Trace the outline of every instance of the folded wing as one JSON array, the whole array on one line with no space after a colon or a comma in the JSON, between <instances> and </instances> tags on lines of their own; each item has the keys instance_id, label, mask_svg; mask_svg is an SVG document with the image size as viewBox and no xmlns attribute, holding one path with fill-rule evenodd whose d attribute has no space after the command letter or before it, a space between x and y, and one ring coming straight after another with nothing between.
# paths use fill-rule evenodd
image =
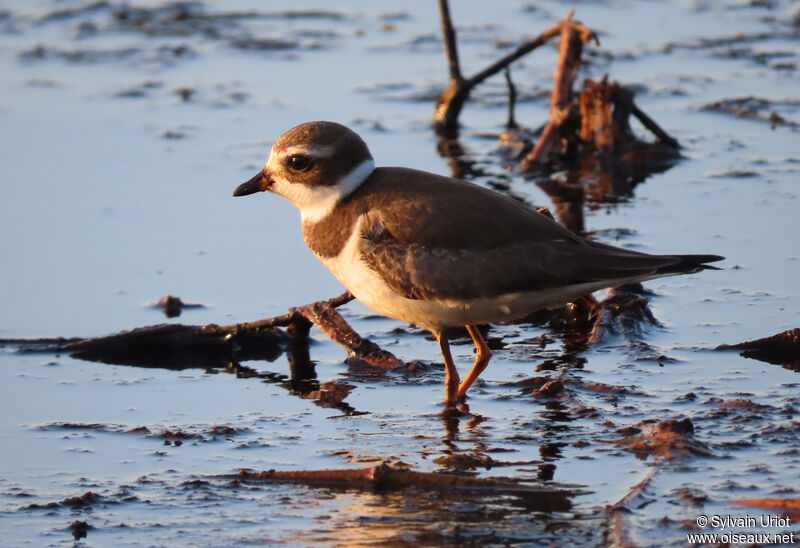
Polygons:
<instances>
[{"instance_id":1,"label":"folded wing","mask_svg":"<svg viewBox=\"0 0 800 548\"><path fill-rule=\"evenodd\" d=\"M611 285L713 268L704 264L723 259L715 255L649 255L586 240L565 229L552 220L506 197L467 183L442 178L438 183L445 187L432 192L429 186L424 191L425 200L409 200L407 204L394 202L392 208L375 208L364 213L361 225L361 258L397 293L411 299L472 299L528 291L535 291L595 282L607 282ZM447 193L458 193L458 207L454 207L447 198Z\"/></svg>"}]
</instances>

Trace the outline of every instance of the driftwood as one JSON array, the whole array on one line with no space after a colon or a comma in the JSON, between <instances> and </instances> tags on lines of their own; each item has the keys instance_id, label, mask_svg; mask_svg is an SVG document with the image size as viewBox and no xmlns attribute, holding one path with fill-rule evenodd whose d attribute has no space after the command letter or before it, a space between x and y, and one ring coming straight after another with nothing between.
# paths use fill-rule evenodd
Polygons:
<instances>
[{"instance_id":1,"label":"driftwood","mask_svg":"<svg viewBox=\"0 0 800 548\"><path fill-rule=\"evenodd\" d=\"M313 486L336 487L347 489L372 490L396 490L408 488L424 488L438 490L458 490L481 491L519 495L538 501L539 508L544 511L568 511L571 507L570 497L581 494L579 490L558 489L528 484L517 481L473 477L451 474L418 472L383 463L373 467L361 469L307 470L297 471L256 471L244 469L237 474L214 476L218 478L239 482L295 483Z\"/></svg>"},{"instance_id":2,"label":"driftwood","mask_svg":"<svg viewBox=\"0 0 800 548\"><path fill-rule=\"evenodd\" d=\"M440 15L448 63L450 80L449 86L438 98L434 114L434 124L438 133L451 136L457 133L459 115L472 90L478 85L490 77L508 68L510 64L532 51L543 45L553 38L560 35L565 25L575 25L570 20L572 11L565 21L559 22L543 32L537 37L522 44L513 51L472 76L468 78L463 77L459 62L457 50L456 34L450 14L448 0L439 0Z\"/></svg>"},{"instance_id":3,"label":"driftwood","mask_svg":"<svg viewBox=\"0 0 800 548\"><path fill-rule=\"evenodd\" d=\"M554 87L551 95L550 118L535 146L522 162L520 167L524 170L529 170L532 165L545 163L560 145L563 131L567 120L573 110L574 104L572 88L580 66L583 45L592 40L598 41L596 35L589 29L580 23L572 21L573 9L559 25L560 29L559 58L556 71L554 75Z\"/></svg>"},{"instance_id":4,"label":"driftwood","mask_svg":"<svg viewBox=\"0 0 800 548\"><path fill-rule=\"evenodd\" d=\"M555 309L536 311L513 323L529 323L541 326L545 325L562 339L566 357L570 356L574 358L579 353L610 335L620 334L626 338L638 338L644 330L650 326L659 324L649 307L648 292L641 284L627 284L610 290L603 300L599 301L590 295L575 300Z\"/></svg>"},{"instance_id":5,"label":"driftwood","mask_svg":"<svg viewBox=\"0 0 800 548\"><path fill-rule=\"evenodd\" d=\"M615 82L609 82L607 76L598 82L588 79L584 80L584 88L577 100L573 96L572 88L580 61L583 39L577 30L566 28L559 47L560 57L551 101L550 118L535 146L520 163L520 168L524 173L550 165L568 164L578 162L582 172L613 172L616 161L634 178L641 178L670 166L679 158L680 144L635 104L633 91ZM636 139L630 126L631 115L636 118L657 138L653 144Z\"/></svg>"},{"instance_id":6,"label":"driftwood","mask_svg":"<svg viewBox=\"0 0 800 548\"><path fill-rule=\"evenodd\" d=\"M326 301L321 301L299 307L294 310L319 328L334 341L346 348L350 352L351 356L366 362L371 365L389 369L402 365L404 363L371 341L363 338L351 328L344 318Z\"/></svg>"},{"instance_id":7,"label":"driftwood","mask_svg":"<svg viewBox=\"0 0 800 548\"><path fill-rule=\"evenodd\" d=\"M604 77L600 82L586 80L580 93L576 94L573 90L580 66L584 46L592 41L598 42L596 34L588 27L573 19L574 10L553 26L471 77L464 77L459 60L455 31L447 0L438 0L449 73L449 87L438 97L434 115L435 129L440 136L439 151L442 156L452 158L453 176L459 178L474 175L460 143L456 140L459 115L474 88L492 75L505 71L509 94L507 130L500 137L501 145L508 150L510 159L517 161L517 170L529 176L541 172L562 171L566 180L549 178L536 183L552 196L559 222L579 233L583 232L583 202L600 203L631 195L634 186L652 174L664 171L680 159L680 144L634 103L634 91ZM548 120L533 145L514 117L516 90L510 78L509 68L511 63L556 37L560 39ZM656 137L654 142L645 142L635 137L630 125L632 116Z\"/></svg>"},{"instance_id":8,"label":"driftwood","mask_svg":"<svg viewBox=\"0 0 800 548\"><path fill-rule=\"evenodd\" d=\"M396 357L358 335L335 309L354 298L348 291L340 296L291 309L288 313L258 321L219 326L215 324L196 326L177 324L165 324L138 328L102 337L88 338L0 339L0 344L17 346L22 352L70 352L77 358L108 363L175 368L206 366L225 366L233 361L263 358L274 359L295 340L307 338L311 324L316 325L336 342L345 347L351 356L369 364L388 369L403 364Z\"/></svg>"},{"instance_id":9,"label":"driftwood","mask_svg":"<svg viewBox=\"0 0 800 548\"><path fill-rule=\"evenodd\" d=\"M631 506L640 506L646 503L645 494L658 470L653 467L642 480L632 487L626 495L616 503L605 508L608 524L606 543L613 548L633 548L637 546L632 537L629 517L632 512Z\"/></svg>"},{"instance_id":10,"label":"driftwood","mask_svg":"<svg viewBox=\"0 0 800 548\"><path fill-rule=\"evenodd\" d=\"M772 336L731 345L725 344L718 346L714 349L718 351L729 350L741 350L741 356L783 366L796 371L800 371L800 328L795 328Z\"/></svg>"}]
</instances>

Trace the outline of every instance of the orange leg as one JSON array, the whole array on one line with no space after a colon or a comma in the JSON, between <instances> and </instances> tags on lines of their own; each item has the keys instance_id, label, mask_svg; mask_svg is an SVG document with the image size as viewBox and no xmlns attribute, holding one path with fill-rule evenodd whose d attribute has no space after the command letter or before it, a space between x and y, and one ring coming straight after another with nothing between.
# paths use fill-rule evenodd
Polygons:
<instances>
[{"instance_id":1,"label":"orange leg","mask_svg":"<svg viewBox=\"0 0 800 548\"><path fill-rule=\"evenodd\" d=\"M457 397L459 401L463 401L469 388L486 368L492 356L492 353L476 326L472 325L467 325L466 327L476 347L476 356L474 364L472 368L460 385L457 392Z\"/></svg>"},{"instance_id":2,"label":"orange leg","mask_svg":"<svg viewBox=\"0 0 800 548\"><path fill-rule=\"evenodd\" d=\"M439 343L441 353L444 359L446 371L445 383L446 393L445 404L452 405L457 402L457 395L460 380L458 372L454 364L450 350L448 338L443 331L432 331L433 334Z\"/></svg>"}]
</instances>

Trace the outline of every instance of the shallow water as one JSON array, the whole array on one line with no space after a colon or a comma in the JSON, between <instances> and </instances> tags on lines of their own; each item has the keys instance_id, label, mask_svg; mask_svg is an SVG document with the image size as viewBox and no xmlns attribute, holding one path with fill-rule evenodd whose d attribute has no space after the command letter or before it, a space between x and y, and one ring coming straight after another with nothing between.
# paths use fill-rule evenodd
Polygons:
<instances>
[{"instance_id":1,"label":"shallow water","mask_svg":"<svg viewBox=\"0 0 800 548\"><path fill-rule=\"evenodd\" d=\"M442 417L443 375L436 344L416 329L375 317L357 302L341 309L357 331L404 360L430 364L419 371L378 374L346 365L346 352L315 329L310 351L318 381L349 392L344 401L361 415L348 416L282 381L291 372L288 358L244 363L270 378L238 376L223 370L138 368L80 361L66 355L26 354L0 348L0 529L3 546L73 544L69 524L79 519L92 526L81 545L371 544L413 542L435 544L603 545L610 522L604 510L653 473L642 499L626 517L634 543L683 546L699 515L774 515L732 504L733 499L799 497L797 372L710 349L800 326L798 184L800 160L797 8L790 2L578 2L576 18L600 32L601 47L588 47L583 76L638 85L637 104L685 145L685 159L612 203L588 204L585 224L600 239L650 252L715 253L728 257L722 270L649 282L649 306L659 324L618 325L595 345L574 350L559 329L525 324L492 327L490 338L502 341L462 417ZM341 293L341 287L304 247L293 207L271 195L232 200L232 189L260 168L275 137L296 123L319 118L346 122L366 139L379 165L404 165L450 175L452 160L439 156L431 122L434 98L447 80L434 2L352 2L340 10L313 1L196 3L180 8L153 2L134 5L153 10L122 14L123 4L41 0L0 5L0 150L3 195L0 210L0 337L93 336L166 321L150 303L169 293L206 305L168 321L197 324L256 320ZM389 492L230 482L239 469L312 470L372 466L386 460L426 472L452 472L578 489L569 509L543 510L518 493L452 493L423 488ZM499 2L487 7L454 5L463 70L470 75L523 39L551 25L570 7L556 2ZM503 169L496 138L506 121L506 85L500 74L479 88L462 115L461 143L482 173L470 178L480 185L502 186L536 206L554 207L539 186ZM641 421L690 418L702 449L669 460L628 451L620 441ZM516 118L532 129L545 121L556 50L548 46L521 59L512 72L521 96ZM763 99L752 120L706 108L718 101L749 96ZM563 377L565 392L556 398L535 397L519 381L536 376ZM452 348L458 364L472 362L472 347L464 341ZM773 112L794 125L765 121ZM793 525L759 532L800 531Z\"/></svg>"}]
</instances>

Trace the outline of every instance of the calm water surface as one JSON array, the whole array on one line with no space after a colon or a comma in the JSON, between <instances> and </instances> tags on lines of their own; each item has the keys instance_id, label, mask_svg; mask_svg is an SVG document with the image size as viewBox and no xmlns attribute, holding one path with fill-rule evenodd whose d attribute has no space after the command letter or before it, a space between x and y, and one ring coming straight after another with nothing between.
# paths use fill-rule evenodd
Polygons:
<instances>
[{"instance_id":1,"label":"calm water surface","mask_svg":"<svg viewBox=\"0 0 800 548\"><path fill-rule=\"evenodd\" d=\"M291 372L287 356L244 364L274 379L241 378L221 370L139 368L84 362L65 355L27 354L0 348L0 544L11 546L65 545L400 544L604 545L611 522L604 511L645 478L652 478L626 518L633 543L683 546L699 515L777 515L732 504L734 499L798 497L798 372L710 349L800 326L798 189L800 160L797 6L787 0L763 3L676 1L579 2L576 18L598 31L602 45L589 47L582 77L610 77L637 87L639 106L684 144L686 159L615 201L586 207L586 228L603 240L649 252L716 253L728 257L720 271L649 282L649 307L660 324L618 329L587 349L572 352L553 328L525 324L494 327L489 335L501 344L470 401L471 414L450 420L441 416L443 370L435 344L416 329L373 316L357 302L342 309L355 328L405 361L422 360L422 371L376 374L347 366L345 351L314 329L311 353L318 381L350 391L344 401L362 415L348 417L280 381ZM447 82L435 2L351 2L341 8L325 2L199 2L181 4L37 0L0 3L0 185L0 337L94 336L166 321L150 304L168 293L204 305L170 321L195 324L248 321L283 313L289 307L337 295L343 289L304 247L295 208L267 194L234 201L231 190L260 168L274 139L294 124L313 119L340 120L366 139L379 165L403 165L451 175L452 160L440 157L431 124L434 98ZM468 473L578 489L569 509L546 510L520 493L377 492L276 485L238 485L223 477L241 469L312 470L371 466L383 461L404 463L419 471ZM471 74L565 15L570 3L454 3L464 73ZM498 75L479 88L462 115L461 143L478 172L475 183L502 188L536 206L554 207L540 187L503 168L496 141L506 119L505 81ZM641 421L690 418L703 451L666 459L635 454L617 442ZM519 123L534 129L546 120L556 49L548 46L513 65ZM536 375L568 379L563 398L536 398L514 383ZM757 120L708 110L709 103L744 97L758 98ZM88 538L75 542L68 526L75 520L89 523ZM472 362L471 344L453 346L457 364ZM773 112L791 123L773 126L765 119ZM795 524L759 532L800 532Z\"/></svg>"}]
</instances>

